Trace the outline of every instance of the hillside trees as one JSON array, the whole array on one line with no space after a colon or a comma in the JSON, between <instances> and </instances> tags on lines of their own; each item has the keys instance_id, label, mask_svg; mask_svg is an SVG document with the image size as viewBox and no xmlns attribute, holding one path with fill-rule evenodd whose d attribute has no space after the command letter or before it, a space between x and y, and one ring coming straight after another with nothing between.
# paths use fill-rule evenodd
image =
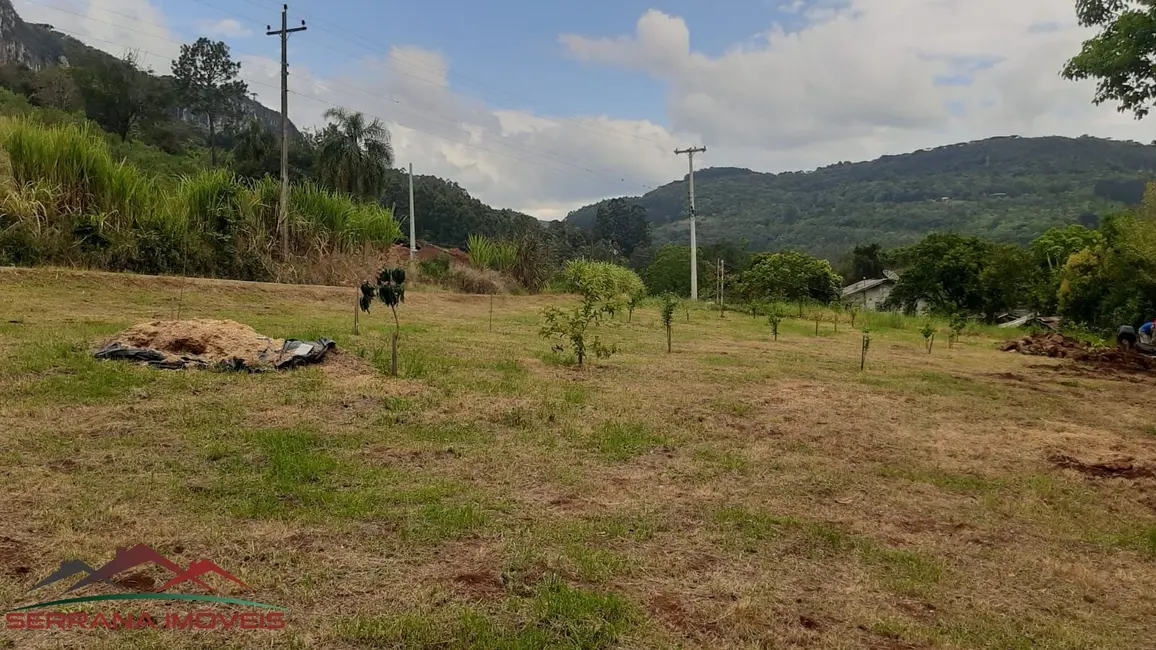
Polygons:
<instances>
[{"instance_id":1,"label":"hillside trees","mask_svg":"<svg viewBox=\"0 0 1156 650\"><path fill-rule=\"evenodd\" d=\"M164 112L171 104L172 97L169 85L164 81L139 68L137 55L130 51L120 59L104 56L96 56L71 69L81 95L88 116L106 130L119 136L122 141L127 141L138 127L143 127L164 118Z\"/></svg>"},{"instance_id":2,"label":"hillside trees","mask_svg":"<svg viewBox=\"0 0 1156 650\"><path fill-rule=\"evenodd\" d=\"M232 60L228 44L202 37L192 44L182 45L179 58L171 64L175 90L183 105L195 113L203 116L207 119L209 130L210 162L216 166L216 135L218 127L223 121L237 117L241 101L248 96L248 85L238 77L242 65Z\"/></svg>"}]
</instances>

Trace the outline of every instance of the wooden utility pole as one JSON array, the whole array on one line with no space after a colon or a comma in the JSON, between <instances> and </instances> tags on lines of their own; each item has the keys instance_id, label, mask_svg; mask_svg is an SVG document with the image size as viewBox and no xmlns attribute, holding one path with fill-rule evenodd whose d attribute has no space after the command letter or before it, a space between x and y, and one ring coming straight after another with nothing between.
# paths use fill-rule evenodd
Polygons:
<instances>
[{"instance_id":1,"label":"wooden utility pole","mask_svg":"<svg viewBox=\"0 0 1156 650\"><path fill-rule=\"evenodd\" d=\"M281 42L281 185L279 208L279 227L283 257L287 259L289 255L289 210L288 149L289 145L288 128L288 73L287 46L289 34L306 30L305 21L301 20L301 26L290 29L287 25L287 5L283 5L282 17L280 30L272 30L271 26L267 25L267 35L275 35L280 37Z\"/></svg>"},{"instance_id":2,"label":"wooden utility pole","mask_svg":"<svg viewBox=\"0 0 1156 650\"><path fill-rule=\"evenodd\" d=\"M705 147L694 147L683 149L677 149L673 152L677 155L687 154L689 163L689 179L690 227L691 267L691 300L697 300L698 296L697 269L696 214L694 188L694 167L693 162L694 154L707 151Z\"/></svg>"}]
</instances>

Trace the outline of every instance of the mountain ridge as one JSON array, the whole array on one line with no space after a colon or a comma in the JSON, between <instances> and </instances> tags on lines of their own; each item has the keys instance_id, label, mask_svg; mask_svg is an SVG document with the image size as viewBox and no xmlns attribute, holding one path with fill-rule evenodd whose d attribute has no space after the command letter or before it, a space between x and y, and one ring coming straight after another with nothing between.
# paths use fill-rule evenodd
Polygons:
<instances>
[{"instance_id":1,"label":"mountain ridge","mask_svg":"<svg viewBox=\"0 0 1156 650\"><path fill-rule=\"evenodd\" d=\"M808 171L767 173L738 168L707 168L695 173L699 241L705 244L746 238L754 250L798 249L835 258L855 245L874 240L888 246L910 244L929 232L949 230L988 236L998 240L1025 243L1048 228L1069 223L1094 223L1097 216L1139 202L1146 182L1156 177L1156 145L1084 136L1078 138L1001 136L879 157L869 161L836 163ZM688 241L686 176L638 197L624 197L646 208L656 243ZM603 201L572 211L564 220L579 227L592 228L597 208Z\"/></svg>"}]
</instances>

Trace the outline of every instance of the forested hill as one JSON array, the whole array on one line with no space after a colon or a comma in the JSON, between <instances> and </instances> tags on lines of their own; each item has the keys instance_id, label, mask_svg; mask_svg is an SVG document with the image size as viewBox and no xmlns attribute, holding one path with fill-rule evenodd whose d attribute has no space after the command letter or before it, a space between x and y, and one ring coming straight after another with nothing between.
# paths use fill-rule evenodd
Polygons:
<instances>
[{"instance_id":1,"label":"forested hill","mask_svg":"<svg viewBox=\"0 0 1156 650\"><path fill-rule=\"evenodd\" d=\"M50 25L29 23L23 20L12 4L11 0L0 0L0 65L22 67L35 71L49 66L92 67L117 61L115 57L104 51L87 45L69 35L57 31ZM254 99L246 97L241 103L241 110L261 120L270 129L276 131L280 129L280 113L263 105ZM193 115L187 110L177 108L175 116L186 122L203 123L203 118ZM290 121L289 128L294 138L300 137L299 129ZM167 75L168 70L159 70L154 74ZM3 76L12 77L12 71L3 71Z\"/></svg>"},{"instance_id":2,"label":"forested hill","mask_svg":"<svg viewBox=\"0 0 1156 650\"><path fill-rule=\"evenodd\" d=\"M911 243L928 232L950 230L1025 243L1051 226L1081 221L1092 222L1097 215L1140 201L1145 182L1156 177L1156 146L1087 137L1020 138L1013 135L884 157L868 162L840 163L812 171L773 174L733 168L705 169L696 173L696 200L699 216L698 236L701 242L748 239L753 250L795 248L835 258L857 244L873 241L889 246ZM656 242L688 240L686 178L632 199L646 207ZM585 227L592 227L597 204L571 212L566 221Z\"/></svg>"}]
</instances>

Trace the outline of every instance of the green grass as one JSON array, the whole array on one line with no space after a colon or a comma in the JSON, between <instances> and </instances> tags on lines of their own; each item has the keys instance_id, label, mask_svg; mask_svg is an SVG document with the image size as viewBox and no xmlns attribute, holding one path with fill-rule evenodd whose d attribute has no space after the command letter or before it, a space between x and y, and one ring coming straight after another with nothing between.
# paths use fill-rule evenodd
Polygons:
<instances>
[{"instance_id":1,"label":"green grass","mask_svg":"<svg viewBox=\"0 0 1156 650\"><path fill-rule=\"evenodd\" d=\"M589 438L589 446L603 456L614 461L625 461L650 451L668 442L666 438L651 431L649 427L639 422L607 422L598 426Z\"/></svg>"},{"instance_id":2,"label":"green grass","mask_svg":"<svg viewBox=\"0 0 1156 650\"><path fill-rule=\"evenodd\" d=\"M542 579L530 596L509 598L505 607L512 615L501 617L486 614L470 608L412 613L356 616L340 621L337 626L337 637L357 647L390 648L490 648L506 650L528 650L547 647L590 650L613 647L640 620L636 610L628 601L615 594L589 591L569 586L554 574Z\"/></svg>"}]
</instances>

